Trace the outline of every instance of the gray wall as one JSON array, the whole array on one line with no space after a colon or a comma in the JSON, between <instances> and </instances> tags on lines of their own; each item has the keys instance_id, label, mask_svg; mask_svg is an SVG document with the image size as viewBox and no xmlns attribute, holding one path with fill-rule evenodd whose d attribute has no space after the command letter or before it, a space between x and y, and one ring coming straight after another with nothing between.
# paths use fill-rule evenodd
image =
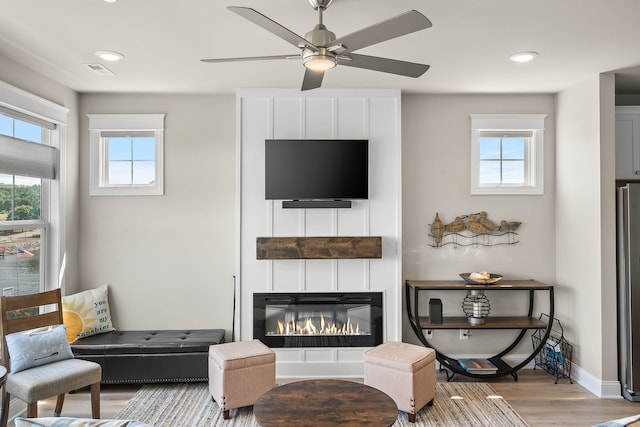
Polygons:
<instances>
[{"instance_id":1,"label":"gray wall","mask_svg":"<svg viewBox=\"0 0 640 427\"><path fill-rule=\"evenodd\" d=\"M80 97L80 162L81 166L80 207L82 214L79 224L80 260L79 276L82 288L91 288L106 282L110 287L110 300L115 327L120 329L225 328L230 334L232 323L233 285L235 242L235 104L233 96L179 95L123 95L85 94ZM89 138L87 113L165 113L165 194L161 196L89 196Z\"/></svg>"},{"instance_id":2,"label":"gray wall","mask_svg":"<svg viewBox=\"0 0 640 427\"><path fill-rule=\"evenodd\" d=\"M554 148L555 140L554 99L552 95L404 95L402 103L403 123L403 275L405 279L444 280L459 280L459 273L485 270L516 279L533 279L553 285L555 270L554 181ZM501 113L546 114L544 150L545 172L545 195L531 196L470 196L470 114L497 114ZM435 249L427 245L432 241L427 236L437 211L444 223L452 222L456 216L480 212L487 211L490 219L499 221L503 219L521 221L522 225L518 230L520 242L514 245L486 247L459 247L447 246ZM458 331L434 331L433 345L450 354L479 354L493 355L508 345L516 334L512 331L473 331L469 341L460 341ZM502 292L489 296L493 313L526 314L526 295ZM442 298L444 314L461 315L461 306L464 293L430 294ZM548 312L548 296L545 292L536 302L538 311ZM403 339L418 343L417 338L405 320ZM526 355L531 352L531 343L526 339L514 353Z\"/></svg>"},{"instance_id":3,"label":"gray wall","mask_svg":"<svg viewBox=\"0 0 640 427\"><path fill-rule=\"evenodd\" d=\"M574 345L574 361L586 372L580 382L599 395L621 395L617 381L616 336L615 209L615 131L614 80L612 74L592 77L558 94L556 102L557 118L557 176L556 231L558 311L569 323L569 339Z\"/></svg>"}]
</instances>

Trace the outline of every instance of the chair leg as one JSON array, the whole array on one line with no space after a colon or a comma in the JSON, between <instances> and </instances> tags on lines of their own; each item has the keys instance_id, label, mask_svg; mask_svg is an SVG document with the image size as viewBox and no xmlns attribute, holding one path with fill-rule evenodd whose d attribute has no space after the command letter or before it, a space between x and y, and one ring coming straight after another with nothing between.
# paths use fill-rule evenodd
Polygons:
<instances>
[{"instance_id":1,"label":"chair leg","mask_svg":"<svg viewBox=\"0 0 640 427\"><path fill-rule=\"evenodd\" d=\"M229 410L224 410L223 413L223 419L226 420L230 419L230 417Z\"/></svg>"},{"instance_id":2,"label":"chair leg","mask_svg":"<svg viewBox=\"0 0 640 427\"><path fill-rule=\"evenodd\" d=\"M91 400L92 414L92 418L96 419L100 419L100 381L91 385Z\"/></svg>"},{"instance_id":3,"label":"chair leg","mask_svg":"<svg viewBox=\"0 0 640 427\"><path fill-rule=\"evenodd\" d=\"M37 402L28 403L27 406L27 418L37 418L38 412L38 402L36 401Z\"/></svg>"},{"instance_id":4,"label":"chair leg","mask_svg":"<svg viewBox=\"0 0 640 427\"><path fill-rule=\"evenodd\" d=\"M2 414L0 420L0 427L7 427L9 409L9 405L11 397L9 393L6 392L6 388L4 385L2 388Z\"/></svg>"},{"instance_id":5,"label":"chair leg","mask_svg":"<svg viewBox=\"0 0 640 427\"><path fill-rule=\"evenodd\" d=\"M416 418L416 414L414 413L408 413L408 421L411 423L415 423Z\"/></svg>"},{"instance_id":6,"label":"chair leg","mask_svg":"<svg viewBox=\"0 0 640 427\"><path fill-rule=\"evenodd\" d=\"M55 417L59 417L61 413L64 402L65 395L64 393L57 395L56 407L55 405L54 414Z\"/></svg>"}]
</instances>

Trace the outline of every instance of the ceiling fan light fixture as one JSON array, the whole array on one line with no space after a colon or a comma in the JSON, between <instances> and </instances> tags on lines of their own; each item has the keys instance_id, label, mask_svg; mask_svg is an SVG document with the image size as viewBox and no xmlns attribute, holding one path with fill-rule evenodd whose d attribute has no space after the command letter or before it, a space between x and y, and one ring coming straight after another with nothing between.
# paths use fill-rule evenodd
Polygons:
<instances>
[{"instance_id":1,"label":"ceiling fan light fixture","mask_svg":"<svg viewBox=\"0 0 640 427\"><path fill-rule=\"evenodd\" d=\"M303 65L308 69L312 71L324 72L336 66L336 61L335 57L328 55L309 55L303 59Z\"/></svg>"},{"instance_id":2,"label":"ceiling fan light fixture","mask_svg":"<svg viewBox=\"0 0 640 427\"><path fill-rule=\"evenodd\" d=\"M538 54L537 52L529 51L525 51L523 52L519 52L512 55L508 58L512 61L521 63L528 62L532 60L539 55Z\"/></svg>"}]
</instances>

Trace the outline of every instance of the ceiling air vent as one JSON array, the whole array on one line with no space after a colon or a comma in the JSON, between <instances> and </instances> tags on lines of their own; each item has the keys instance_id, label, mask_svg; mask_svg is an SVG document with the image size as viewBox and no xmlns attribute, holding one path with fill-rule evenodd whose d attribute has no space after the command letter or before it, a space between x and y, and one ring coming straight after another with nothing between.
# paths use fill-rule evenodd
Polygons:
<instances>
[{"instance_id":1,"label":"ceiling air vent","mask_svg":"<svg viewBox=\"0 0 640 427\"><path fill-rule=\"evenodd\" d=\"M111 71L102 65L98 63L94 63L90 64L83 64L88 67L91 71L100 76L115 76L115 74Z\"/></svg>"}]
</instances>

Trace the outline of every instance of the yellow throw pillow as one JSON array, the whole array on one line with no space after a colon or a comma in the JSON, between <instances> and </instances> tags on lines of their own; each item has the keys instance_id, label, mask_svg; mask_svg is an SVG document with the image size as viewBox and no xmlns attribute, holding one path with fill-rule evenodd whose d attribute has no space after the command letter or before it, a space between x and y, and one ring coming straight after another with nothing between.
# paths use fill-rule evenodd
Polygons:
<instances>
[{"instance_id":1,"label":"yellow throw pillow","mask_svg":"<svg viewBox=\"0 0 640 427\"><path fill-rule=\"evenodd\" d=\"M63 322L67 329L67 338L70 344L81 338L115 330L112 324L108 300L108 289L106 284L95 289L89 290L62 297L63 317Z\"/></svg>"}]
</instances>

